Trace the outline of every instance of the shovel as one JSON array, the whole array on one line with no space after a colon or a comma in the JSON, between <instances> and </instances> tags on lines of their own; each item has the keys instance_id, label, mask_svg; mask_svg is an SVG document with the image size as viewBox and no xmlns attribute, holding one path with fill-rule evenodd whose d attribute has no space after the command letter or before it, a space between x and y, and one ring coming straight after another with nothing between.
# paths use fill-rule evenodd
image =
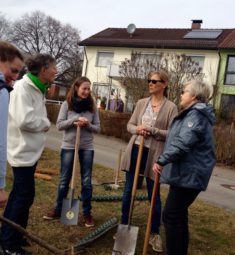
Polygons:
<instances>
[{"instance_id":1,"label":"shovel","mask_svg":"<svg viewBox=\"0 0 235 255\"><path fill-rule=\"evenodd\" d=\"M141 140L139 147L138 155L136 165L134 180L133 186L132 188L131 201L128 219L128 225L119 224L117 230L116 237L113 250L112 255L134 255L135 251L138 234L139 227L133 226L131 226L131 221L134 203L138 181L140 166L142 155L144 142L144 138L142 135Z\"/></svg>"},{"instance_id":2,"label":"shovel","mask_svg":"<svg viewBox=\"0 0 235 255\"><path fill-rule=\"evenodd\" d=\"M74 157L73 167L71 183L70 188L69 198L67 198L63 199L62 209L61 216L61 223L65 224L66 225L77 225L78 221L79 205L79 199L74 199L74 188L76 169L76 165L78 157L78 149L80 141L80 128L78 125L77 129L75 146Z\"/></svg>"},{"instance_id":3,"label":"shovel","mask_svg":"<svg viewBox=\"0 0 235 255\"><path fill-rule=\"evenodd\" d=\"M152 220L154 208L156 205L156 198L158 190L159 182L159 174L158 172L155 176L154 185L152 194L151 203L149 211L149 214L147 224L146 232L145 236L143 252L142 254L145 255L147 254L149 241L150 237L151 227Z\"/></svg>"},{"instance_id":4,"label":"shovel","mask_svg":"<svg viewBox=\"0 0 235 255\"><path fill-rule=\"evenodd\" d=\"M122 149L120 149L118 157L117 166L115 174L115 178L114 183L108 185L108 188L112 190L119 190L117 189L121 186L118 183L119 175L120 171L120 167L122 155Z\"/></svg>"}]
</instances>

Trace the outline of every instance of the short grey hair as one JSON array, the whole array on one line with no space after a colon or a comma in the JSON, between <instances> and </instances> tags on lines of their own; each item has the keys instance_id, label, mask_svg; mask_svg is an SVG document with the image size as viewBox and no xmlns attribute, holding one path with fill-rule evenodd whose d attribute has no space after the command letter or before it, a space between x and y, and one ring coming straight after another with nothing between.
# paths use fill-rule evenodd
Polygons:
<instances>
[{"instance_id":1,"label":"short grey hair","mask_svg":"<svg viewBox=\"0 0 235 255\"><path fill-rule=\"evenodd\" d=\"M190 93L191 95L196 97L197 100L203 103L208 103L212 97L212 93L213 87L208 84L202 81L197 79L193 79L186 83L184 86L190 85L190 89L189 87Z\"/></svg>"},{"instance_id":2,"label":"short grey hair","mask_svg":"<svg viewBox=\"0 0 235 255\"><path fill-rule=\"evenodd\" d=\"M28 69L28 71L32 73L32 74L37 76L40 72L42 68L48 68L50 65L55 63L55 58L48 54L44 54L38 53L38 54L31 56L26 60L26 65Z\"/></svg>"}]
</instances>

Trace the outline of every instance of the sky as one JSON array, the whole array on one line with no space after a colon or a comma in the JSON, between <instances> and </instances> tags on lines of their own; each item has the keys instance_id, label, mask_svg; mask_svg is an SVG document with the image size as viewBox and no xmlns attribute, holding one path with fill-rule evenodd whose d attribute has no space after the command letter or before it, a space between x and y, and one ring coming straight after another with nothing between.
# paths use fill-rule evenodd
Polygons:
<instances>
[{"instance_id":1,"label":"sky","mask_svg":"<svg viewBox=\"0 0 235 255\"><path fill-rule=\"evenodd\" d=\"M13 21L27 13L39 10L49 15L65 24L68 23L80 31L80 35L82 40L87 38L109 27L126 28L130 23L134 23L137 28L191 28L191 19L203 19L202 28L235 28L235 0L172 0L165 0L161 1L157 0L0 0L0 13L4 14L6 18Z\"/></svg>"}]
</instances>

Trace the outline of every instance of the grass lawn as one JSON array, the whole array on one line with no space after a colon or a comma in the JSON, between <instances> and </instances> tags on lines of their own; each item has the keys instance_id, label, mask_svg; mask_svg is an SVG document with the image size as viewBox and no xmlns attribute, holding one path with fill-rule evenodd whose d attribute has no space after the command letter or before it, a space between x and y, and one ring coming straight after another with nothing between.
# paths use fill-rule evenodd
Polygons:
<instances>
[{"instance_id":1,"label":"grass lawn","mask_svg":"<svg viewBox=\"0 0 235 255\"><path fill-rule=\"evenodd\" d=\"M80 214L78 226L64 226L58 221L46 221L42 219L43 214L53 207L55 200L58 181L58 175L60 162L59 157L59 153L49 150L45 150L38 164L37 170L52 174L52 181L36 180L36 196L34 204L31 209L28 230L34 234L60 249L66 249L77 243L79 239L90 233L93 230L85 228L83 224L81 210L82 206L80 206ZM207 204L199 200L197 200L190 209L189 221L190 229L190 238L189 255L235 255L235 213ZM120 218L121 202L93 202L93 215L96 223L96 227L113 217ZM142 250L149 206L148 201L136 201L133 216L132 225L139 226L140 230L137 243L136 254L142 254ZM94 188L94 195L111 195L122 194L122 189L115 191L106 191L100 183L114 181L113 171L101 166L95 165L93 174ZM115 228L93 243L86 249L85 254L90 255L98 255L111 254L114 242L112 237L115 232ZM37 254L43 255L49 254L46 250L33 243L30 250ZM166 197L167 191L163 186L161 192L162 199L164 203ZM7 183L11 185L12 181L11 170L8 169ZM137 193L146 194L145 185L142 190ZM162 225L161 233L164 241L164 229ZM157 254L149 247L149 254ZM119 177L123 180L123 172ZM10 185L6 188L10 189Z\"/></svg>"}]
</instances>

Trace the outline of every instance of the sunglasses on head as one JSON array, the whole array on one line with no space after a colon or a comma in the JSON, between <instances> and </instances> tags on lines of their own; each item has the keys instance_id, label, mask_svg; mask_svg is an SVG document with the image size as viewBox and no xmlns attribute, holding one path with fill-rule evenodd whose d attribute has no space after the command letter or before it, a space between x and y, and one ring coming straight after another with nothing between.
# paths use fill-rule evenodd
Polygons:
<instances>
[{"instance_id":1,"label":"sunglasses on head","mask_svg":"<svg viewBox=\"0 0 235 255\"><path fill-rule=\"evenodd\" d=\"M159 82L162 83L165 81L161 80L148 79L148 81L147 79L148 83L151 83L155 85L156 84Z\"/></svg>"}]
</instances>

